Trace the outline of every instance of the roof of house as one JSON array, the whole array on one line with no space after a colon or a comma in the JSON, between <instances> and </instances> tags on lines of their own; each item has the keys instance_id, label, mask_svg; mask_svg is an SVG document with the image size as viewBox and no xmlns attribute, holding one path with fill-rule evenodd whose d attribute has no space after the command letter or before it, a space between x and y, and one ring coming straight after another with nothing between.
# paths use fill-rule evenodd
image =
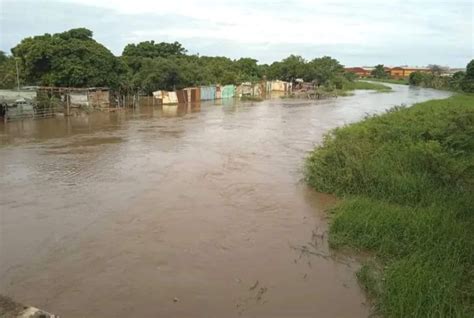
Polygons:
<instances>
[{"instance_id":1,"label":"roof of house","mask_svg":"<svg viewBox=\"0 0 474 318\"><path fill-rule=\"evenodd\" d=\"M348 67L350 68L345 68L346 71L353 72L362 72L364 73L369 72L369 71L361 67Z\"/></svg>"}]
</instances>

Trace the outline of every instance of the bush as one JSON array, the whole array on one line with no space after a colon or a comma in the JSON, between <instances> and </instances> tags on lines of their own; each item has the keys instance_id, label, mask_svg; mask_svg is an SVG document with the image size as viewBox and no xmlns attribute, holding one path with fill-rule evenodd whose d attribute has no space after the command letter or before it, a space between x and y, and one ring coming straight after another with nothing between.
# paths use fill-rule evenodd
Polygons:
<instances>
[{"instance_id":1,"label":"bush","mask_svg":"<svg viewBox=\"0 0 474 318\"><path fill-rule=\"evenodd\" d=\"M396 108L383 115L367 117L364 121L334 130L326 136L322 145L311 152L306 162L305 171L306 181L319 191L334 193L347 199L336 207L330 228L330 243L332 247L349 246L362 250L372 251L385 269L378 276L370 275L371 267L364 267L359 276L367 290L377 285L373 282L374 277L380 277L380 289L369 291L375 296L380 313L389 317L471 317L474 313L474 217L472 208L474 204L474 120L474 96L458 95L445 100L436 100L418 104L410 108Z\"/></svg>"}]
</instances>

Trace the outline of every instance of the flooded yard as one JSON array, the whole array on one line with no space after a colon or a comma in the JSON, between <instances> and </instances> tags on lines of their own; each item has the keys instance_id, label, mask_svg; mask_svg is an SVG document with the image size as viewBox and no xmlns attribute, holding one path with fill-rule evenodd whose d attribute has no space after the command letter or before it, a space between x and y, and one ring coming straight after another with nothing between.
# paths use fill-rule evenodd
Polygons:
<instances>
[{"instance_id":1,"label":"flooded yard","mask_svg":"<svg viewBox=\"0 0 474 318\"><path fill-rule=\"evenodd\" d=\"M330 196L316 193L302 182L303 159L329 129L359 120L367 114L379 113L393 106L446 97L451 93L392 84L393 93L356 92L354 96L319 101L274 99L257 103L234 100L175 106L143 106L126 112L95 113L88 116L12 122L0 125L0 293L21 302L67 317L367 317L370 309L354 275L359 265L350 256L335 254L327 248L327 220L325 211L335 200Z\"/></svg>"}]
</instances>

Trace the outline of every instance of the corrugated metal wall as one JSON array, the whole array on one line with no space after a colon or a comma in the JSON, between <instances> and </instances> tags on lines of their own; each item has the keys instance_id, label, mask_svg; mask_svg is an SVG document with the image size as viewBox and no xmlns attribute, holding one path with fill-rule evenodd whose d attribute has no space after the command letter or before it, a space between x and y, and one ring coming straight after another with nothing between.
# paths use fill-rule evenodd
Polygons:
<instances>
[{"instance_id":1,"label":"corrugated metal wall","mask_svg":"<svg viewBox=\"0 0 474 318\"><path fill-rule=\"evenodd\" d=\"M188 102L187 93L185 90L177 90L176 93L178 101L178 103L183 104Z\"/></svg>"},{"instance_id":2,"label":"corrugated metal wall","mask_svg":"<svg viewBox=\"0 0 474 318\"><path fill-rule=\"evenodd\" d=\"M214 86L201 86L200 89L201 100L212 100L216 99L216 87Z\"/></svg>"},{"instance_id":3,"label":"corrugated metal wall","mask_svg":"<svg viewBox=\"0 0 474 318\"><path fill-rule=\"evenodd\" d=\"M235 95L235 85L226 85L222 87L221 96L223 99L226 98L233 98Z\"/></svg>"}]
</instances>

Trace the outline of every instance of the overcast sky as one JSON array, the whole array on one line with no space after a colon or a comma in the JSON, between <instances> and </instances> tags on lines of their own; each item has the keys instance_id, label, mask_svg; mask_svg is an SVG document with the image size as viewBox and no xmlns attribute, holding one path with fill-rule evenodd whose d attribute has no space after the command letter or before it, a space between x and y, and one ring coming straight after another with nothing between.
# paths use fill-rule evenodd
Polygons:
<instances>
[{"instance_id":1,"label":"overcast sky","mask_svg":"<svg viewBox=\"0 0 474 318\"><path fill-rule=\"evenodd\" d=\"M228 56L232 58L253 57L264 63L270 63L292 54L302 55L306 59L327 55L334 57L346 66L369 65L381 63L392 66L406 64L416 66L439 64L463 68L474 55L474 9L473 0L297 0L242 0L226 1L201 0L197 1L183 0L150 1L146 0L0 0L0 50L8 52L24 37L48 33L57 33L71 28L86 27L94 32L94 38L106 46L116 55L120 55L125 45L147 40L164 41L180 41L192 54Z\"/></svg>"}]
</instances>

